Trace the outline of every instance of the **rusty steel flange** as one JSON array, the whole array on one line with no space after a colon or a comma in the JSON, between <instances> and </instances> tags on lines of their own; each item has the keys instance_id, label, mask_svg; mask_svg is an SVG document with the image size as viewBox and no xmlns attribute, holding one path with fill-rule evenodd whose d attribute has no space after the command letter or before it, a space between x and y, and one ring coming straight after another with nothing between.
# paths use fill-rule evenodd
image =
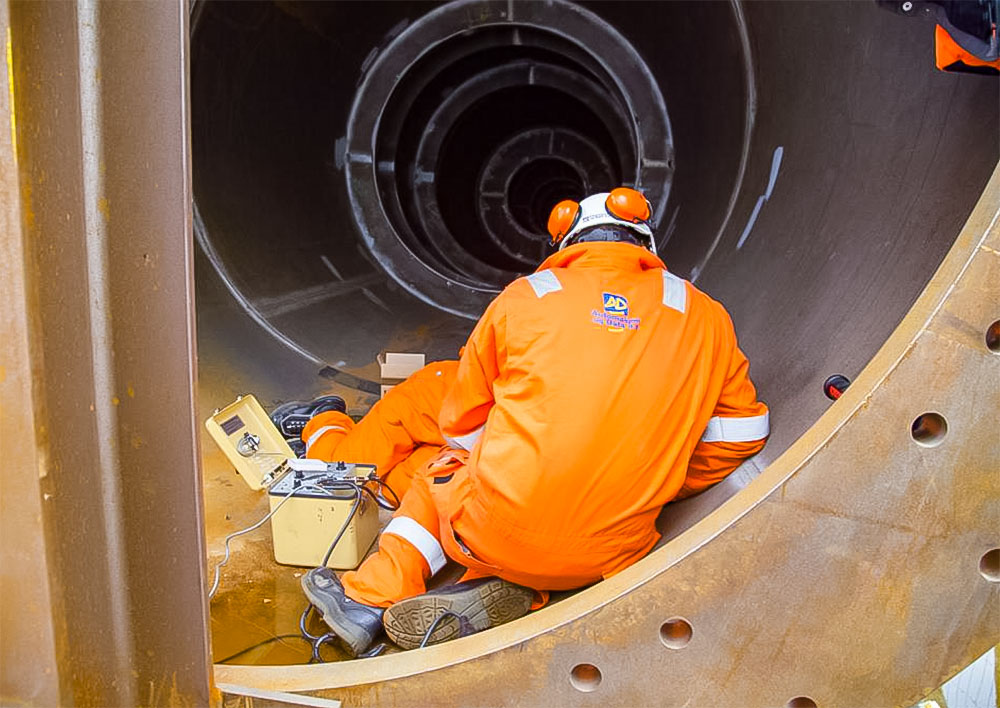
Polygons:
<instances>
[{"instance_id":1,"label":"rusty steel flange","mask_svg":"<svg viewBox=\"0 0 1000 708\"><path fill-rule=\"evenodd\" d=\"M347 705L910 705L1000 640L1000 571L995 567L1000 541L1000 446L997 439L1000 359L990 338L1000 312L1000 172L998 168L943 263L903 321L843 396L794 444L745 489L673 541L620 574L540 612L492 631L424 650L338 664L294 667L216 666L216 681L335 698Z\"/></svg>"}]
</instances>

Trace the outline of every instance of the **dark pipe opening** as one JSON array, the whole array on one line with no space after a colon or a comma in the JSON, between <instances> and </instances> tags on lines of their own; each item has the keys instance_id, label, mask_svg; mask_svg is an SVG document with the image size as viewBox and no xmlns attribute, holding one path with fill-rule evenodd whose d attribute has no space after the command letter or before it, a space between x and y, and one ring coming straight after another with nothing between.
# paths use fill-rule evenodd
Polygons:
<instances>
[{"instance_id":1,"label":"dark pipe opening","mask_svg":"<svg viewBox=\"0 0 1000 708\"><path fill-rule=\"evenodd\" d=\"M516 171L508 182L507 199L515 222L523 229L540 238L546 238L548 217L552 207L560 201L567 199L578 201L584 198L593 186L585 184L582 176L574 165L562 159L541 157L528 162ZM609 183L613 183L613 178L609 177Z\"/></svg>"}]
</instances>

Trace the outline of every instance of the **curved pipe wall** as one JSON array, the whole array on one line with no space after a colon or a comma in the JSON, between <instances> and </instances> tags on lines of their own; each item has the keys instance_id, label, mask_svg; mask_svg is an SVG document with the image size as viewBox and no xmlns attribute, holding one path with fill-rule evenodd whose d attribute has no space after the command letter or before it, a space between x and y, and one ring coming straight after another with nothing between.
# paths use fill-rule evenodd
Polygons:
<instances>
[{"instance_id":1,"label":"curved pipe wall","mask_svg":"<svg viewBox=\"0 0 1000 708\"><path fill-rule=\"evenodd\" d=\"M725 303L732 314L762 397L772 406L774 431L766 452L716 490L667 510L662 521L666 537L722 523L715 509L784 451L811 438L808 430L829 405L819 387L830 373L858 374L905 316L954 241L997 160L997 83L989 79L933 72L930 23L885 13L868 3L537 3L467 2L450 6L410 3L209 4L199 9L193 40L193 134L199 238L231 289L263 326L315 363L358 368L399 337L435 357L452 357L490 294L543 255L538 225L546 204L557 192L579 193L621 180L651 190L659 217L657 242L667 265ZM572 598L575 610L587 613L611 599L591 589ZM643 562L666 568L679 561L669 543ZM546 611L532 617L519 642L547 632ZM416 657L375 659L399 664L385 675L419 670Z\"/></svg>"}]
</instances>

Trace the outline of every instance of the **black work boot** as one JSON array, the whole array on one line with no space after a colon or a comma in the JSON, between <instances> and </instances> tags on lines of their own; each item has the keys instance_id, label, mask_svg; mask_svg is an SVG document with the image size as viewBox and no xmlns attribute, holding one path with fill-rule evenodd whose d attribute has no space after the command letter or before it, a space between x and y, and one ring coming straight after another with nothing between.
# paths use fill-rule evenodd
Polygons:
<instances>
[{"instance_id":1,"label":"black work boot","mask_svg":"<svg viewBox=\"0 0 1000 708\"><path fill-rule=\"evenodd\" d=\"M494 577L473 580L437 589L396 603L384 611L383 623L388 636L403 649L410 649L442 642L468 635L514 620L528 613L534 596L534 590Z\"/></svg>"},{"instance_id":2,"label":"black work boot","mask_svg":"<svg viewBox=\"0 0 1000 708\"><path fill-rule=\"evenodd\" d=\"M382 628L383 609L359 603L346 596L342 585L331 569L324 567L309 570L301 579L301 586L309 601L318 609L326 623L336 635L340 637L354 656L358 656L370 646Z\"/></svg>"},{"instance_id":3,"label":"black work boot","mask_svg":"<svg viewBox=\"0 0 1000 708\"><path fill-rule=\"evenodd\" d=\"M340 396L332 395L325 395L308 402L298 401L293 401L282 404L273 410L270 416L271 421L276 425L285 439L299 439L302 431L310 419L319 413L334 410L342 413L346 413L346 403Z\"/></svg>"}]
</instances>

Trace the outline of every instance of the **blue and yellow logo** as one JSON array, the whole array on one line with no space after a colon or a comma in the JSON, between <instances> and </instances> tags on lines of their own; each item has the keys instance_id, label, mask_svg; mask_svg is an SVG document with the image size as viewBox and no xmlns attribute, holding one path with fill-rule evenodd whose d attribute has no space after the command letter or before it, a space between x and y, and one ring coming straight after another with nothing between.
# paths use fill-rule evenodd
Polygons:
<instances>
[{"instance_id":1,"label":"blue and yellow logo","mask_svg":"<svg viewBox=\"0 0 1000 708\"><path fill-rule=\"evenodd\" d=\"M629 309L627 297L622 296L610 293L603 293L603 302L604 312L609 315L613 315L627 318Z\"/></svg>"},{"instance_id":2,"label":"blue and yellow logo","mask_svg":"<svg viewBox=\"0 0 1000 708\"><path fill-rule=\"evenodd\" d=\"M628 330L637 330L639 326L639 318L629 318L629 303L626 297L612 293L604 292L602 296L603 304L603 311L592 310L592 319L594 323L606 327L610 331L618 332Z\"/></svg>"}]
</instances>

